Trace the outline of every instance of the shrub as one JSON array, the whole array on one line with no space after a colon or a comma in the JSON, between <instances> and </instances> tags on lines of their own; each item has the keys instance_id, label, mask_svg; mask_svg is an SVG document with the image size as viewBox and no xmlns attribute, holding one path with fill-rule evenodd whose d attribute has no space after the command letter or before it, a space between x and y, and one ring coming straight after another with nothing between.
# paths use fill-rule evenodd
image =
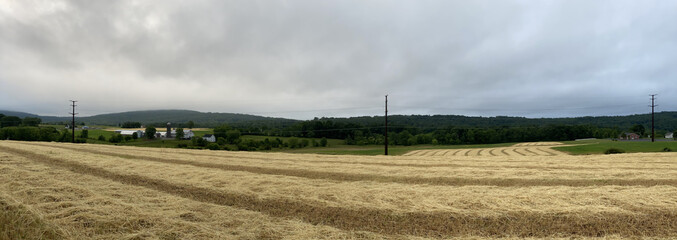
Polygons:
<instances>
[{"instance_id":1,"label":"shrub","mask_svg":"<svg viewBox=\"0 0 677 240\"><path fill-rule=\"evenodd\" d=\"M86 130L82 130L80 134L80 138L86 138L84 139L88 138L88 130L84 129Z\"/></svg>"},{"instance_id":2,"label":"shrub","mask_svg":"<svg viewBox=\"0 0 677 240\"><path fill-rule=\"evenodd\" d=\"M123 141L123 136L121 134L117 134L118 133L114 134L114 135L110 137L109 142L114 143L119 143Z\"/></svg>"},{"instance_id":3,"label":"shrub","mask_svg":"<svg viewBox=\"0 0 677 240\"><path fill-rule=\"evenodd\" d=\"M101 134L98 138L99 141L106 141L106 138L102 135Z\"/></svg>"},{"instance_id":4,"label":"shrub","mask_svg":"<svg viewBox=\"0 0 677 240\"><path fill-rule=\"evenodd\" d=\"M670 148L666 147L662 150L665 152L671 152L672 150Z\"/></svg>"},{"instance_id":5,"label":"shrub","mask_svg":"<svg viewBox=\"0 0 677 240\"><path fill-rule=\"evenodd\" d=\"M603 153L606 154L614 154L625 153L625 151L621 149L614 148L610 148L608 149Z\"/></svg>"},{"instance_id":6,"label":"shrub","mask_svg":"<svg viewBox=\"0 0 677 240\"><path fill-rule=\"evenodd\" d=\"M189 146L185 143L180 143L176 146L179 148L186 148Z\"/></svg>"},{"instance_id":7,"label":"shrub","mask_svg":"<svg viewBox=\"0 0 677 240\"><path fill-rule=\"evenodd\" d=\"M218 144L214 143L209 143L207 146L208 149L211 150L220 150L220 146Z\"/></svg>"}]
</instances>

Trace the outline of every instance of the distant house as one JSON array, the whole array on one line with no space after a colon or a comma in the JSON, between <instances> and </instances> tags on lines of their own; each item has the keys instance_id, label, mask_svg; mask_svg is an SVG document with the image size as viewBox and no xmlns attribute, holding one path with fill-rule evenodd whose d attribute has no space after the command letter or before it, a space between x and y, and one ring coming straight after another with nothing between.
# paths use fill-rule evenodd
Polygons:
<instances>
[{"instance_id":1,"label":"distant house","mask_svg":"<svg viewBox=\"0 0 677 240\"><path fill-rule=\"evenodd\" d=\"M619 139L626 140L636 140L640 138L640 136L638 134L634 133L624 133L620 135Z\"/></svg>"},{"instance_id":2,"label":"distant house","mask_svg":"<svg viewBox=\"0 0 677 240\"><path fill-rule=\"evenodd\" d=\"M672 139L673 137L673 132L669 132L665 134L665 138L667 138Z\"/></svg>"},{"instance_id":3,"label":"distant house","mask_svg":"<svg viewBox=\"0 0 677 240\"><path fill-rule=\"evenodd\" d=\"M137 133L137 137L140 138L144 137L144 132L140 130L115 130L115 133L122 134L120 135L127 136L131 136L135 133Z\"/></svg>"},{"instance_id":4,"label":"distant house","mask_svg":"<svg viewBox=\"0 0 677 240\"><path fill-rule=\"evenodd\" d=\"M82 130L87 130L90 128L88 126L84 126L83 125Z\"/></svg>"},{"instance_id":5,"label":"distant house","mask_svg":"<svg viewBox=\"0 0 677 240\"><path fill-rule=\"evenodd\" d=\"M216 137L212 134L205 134L203 137L203 139L209 142L216 142Z\"/></svg>"}]
</instances>

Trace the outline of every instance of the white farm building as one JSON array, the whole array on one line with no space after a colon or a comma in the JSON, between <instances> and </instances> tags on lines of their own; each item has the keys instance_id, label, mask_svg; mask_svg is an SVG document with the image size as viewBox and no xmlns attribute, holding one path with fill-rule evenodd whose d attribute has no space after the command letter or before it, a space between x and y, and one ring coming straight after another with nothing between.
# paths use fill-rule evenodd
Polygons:
<instances>
[{"instance_id":1,"label":"white farm building","mask_svg":"<svg viewBox=\"0 0 677 240\"><path fill-rule=\"evenodd\" d=\"M216 142L216 137L212 134L205 134L202 138L207 141L210 142Z\"/></svg>"},{"instance_id":2,"label":"white farm building","mask_svg":"<svg viewBox=\"0 0 677 240\"><path fill-rule=\"evenodd\" d=\"M142 138L144 136L144 132L140 130L115 130L115 133L122 134L120 135L127 136L131 136L135 133L137 133L137 137L140 138Z\"/></svg>"},{"instance_id":3,"label":"white farm building","mask_svg":"<svg viewBox=\"0 0 677 240\"><path fill-rule=\"evenodd\" d=\"M196 135L191 131L193 130L183 130L184 135L182 139L190 139ZM156 135L157 138L167 138L167 132L165 131L161 132L157 132ZM171 136L176 136L176 130L171 130Z\"/></svg>"}]
</instances>

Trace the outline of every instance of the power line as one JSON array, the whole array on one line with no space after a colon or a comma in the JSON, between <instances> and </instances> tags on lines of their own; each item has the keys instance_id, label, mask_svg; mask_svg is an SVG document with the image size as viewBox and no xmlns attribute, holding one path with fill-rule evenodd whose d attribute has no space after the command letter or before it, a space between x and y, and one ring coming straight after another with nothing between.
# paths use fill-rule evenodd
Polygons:
<instances>
[{"instance_id":1,"label":"power line","mask_svg":"<svg viewBox=\"0 0 677 240\"><path fill-rule=\"evenodd\" d=\"M388 96L386 93L385 98L385 155L388 155Z\"/></svg>"},{"instance_id":2,"label":"power line","mask_svg":"<svg viewBox=\"0 0 677 240\"><path fill-rule=\"evenodd\" d=\"M654 117L654 108L658 105L655 105L655 96L658 94L650 94L652 103L650 106L652 110L652 132L651 134L652 142L655 142L655 133L654 122L655 124Z\"/></svg>"},{"instance_id":3,"label":"power line","mask_svg":"<svg viewBox=\"0 0 677 240\"><path fill-rule=\"evenodd\" d=\"M72 102L72 104L71 105L73 110L72 111L70 114L72 114L72 122L71 126L72 130L72 143L75 143L75 115L79 113L77 113L75 112L76 102L78 101L74 100L68 100Z\"/></svg>"}]
</instances>

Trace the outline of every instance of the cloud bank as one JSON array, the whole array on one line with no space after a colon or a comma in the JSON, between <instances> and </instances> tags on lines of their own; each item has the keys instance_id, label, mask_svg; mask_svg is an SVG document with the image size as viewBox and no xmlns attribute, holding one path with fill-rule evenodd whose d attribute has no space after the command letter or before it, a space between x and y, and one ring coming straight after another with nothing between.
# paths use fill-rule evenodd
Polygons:
<instances>
[{"instance_id":1,"label":"cloud bank","mask_svg":"<svg viewBox=\"0 0 677 240\"><path fill-rule=\"evenodd\" d=\"M677 61L677 1L301 1L216 1L11 1L0 3L0 108L50 115L66 115L70 99L79 100L79 112L84 115L147 109L186 109L215 112L233 112L304 119L326 116L380 115L383 111L383 95L388 94L391 114L450 114L492 116L500 115L538 117L635 114L648 112L649 94L658 93L659 110L677 110L677 70L674 66Z\"/></svg>"}]
</instances>

